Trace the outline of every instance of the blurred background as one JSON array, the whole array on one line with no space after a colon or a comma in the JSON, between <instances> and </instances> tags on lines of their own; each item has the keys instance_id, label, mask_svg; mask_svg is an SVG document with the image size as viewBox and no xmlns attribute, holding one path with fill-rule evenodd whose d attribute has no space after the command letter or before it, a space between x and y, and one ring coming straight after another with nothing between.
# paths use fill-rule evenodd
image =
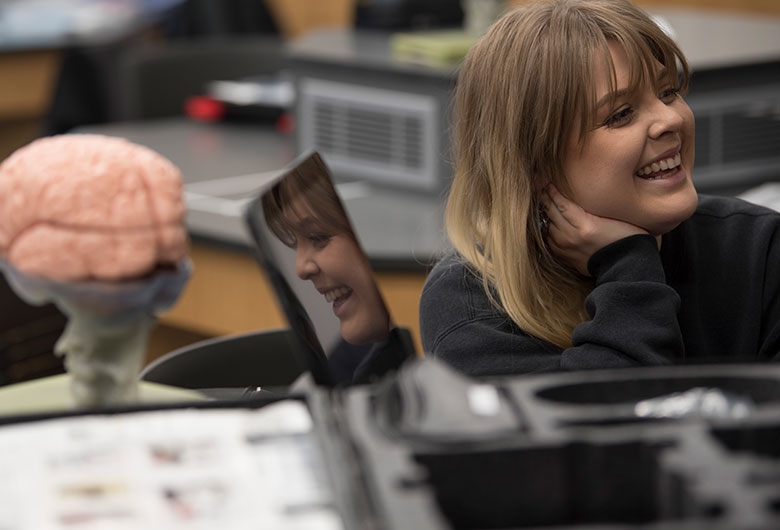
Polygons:
<instances>
[{"instance_id":1,"label":"blurred background","mask_svg":"<svg viewBox=\"0 0 780 530\"><path fill-rule=\"evenodd\" d=\"M349 210L362 223L357 228L380 277L380 285L394 315L417 336L417 302L428 264L440 246L439 205L448 179L447 107L458 64L472 42L499 14L521 0L0 0L0 161L17 148L38 137L80 131L120 134L161 151L182 167L186 178L208 183L186 182L202 196L213 180L277 169L308 148L321 151L339 179L371 181L383 200L403 189L408 215L394 203L385 219L375 202ZM776 0L639 0L640 4L668 24L695 68L695 80L689 100L697 116L697 177L702 190L732 194L780 177L780 3ZM284 324L233 220L216 219L191 200L190 224L196 272L179 305L161 319L150 346L149 358L200 339ZM0 280L0 385L61 372L61 364L50 351L65 322L53 307L29 308ZM213 193L225 203L247 191L230 187L225 180L225 189ZM414 234L412 243L400 236ZM363 228L372 222L380 228Z\"/></svg>"},{"instance_id":2,"label":"blurred background","mask_svg":"<svg viewBox=\"0 0 780 530\"><path fill-rule=\"evenodd\" d=\"M220 39L266 37L281 41L290 41L320 27L370 27L385 30L417 29L464 24L464 6L468 3L461 0L78 0L0 0L0 160L17 147L40 135L65 132L77 125L99 123L122 118L119 88L111 81L128 62L126 58L136 47L176 45L197 47L207 40L217 47ZM780 15L780 3L775 0L640 0L640 5L705 8L729 12ZM488 4L510 6L523 1L473 0L471 5Z\"/></svg>"}]
</instances>

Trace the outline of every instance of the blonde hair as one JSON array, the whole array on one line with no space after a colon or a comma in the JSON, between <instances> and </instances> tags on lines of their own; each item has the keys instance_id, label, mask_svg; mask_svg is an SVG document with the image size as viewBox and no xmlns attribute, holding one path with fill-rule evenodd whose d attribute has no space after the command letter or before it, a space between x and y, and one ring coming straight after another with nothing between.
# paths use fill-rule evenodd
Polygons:
<instances>
[{"instance_id":1,"label":"blonde hair","mask_svg":"<svg viewBox=\"0 0 780 530\"><path fill-rule=\"evenodd\" d=\"M593 76L597 62L605 59L613 72L611 92L615 89L614 69L607 43L614 40L623 46L630 60L629 89L637 91L656 84L656 64L662 63L667 78L679 80L681 91L687 88L690 68L678 46L646 13L625 0L542 0L512 10L499 19L469 51L459 74L454 103L453 147L455 156L455 170L445 214L448 237L474 273L480 277L491 301L526 332L562 347L570 346L573 328L587 318L583 301L592 288L592 282L554 259L536 225L540 188L550 182L569 197L571 189L564 176L563 163L567 135L577 131L581 139L595 121L596 97Z\"/></svg>"}]
</instances>

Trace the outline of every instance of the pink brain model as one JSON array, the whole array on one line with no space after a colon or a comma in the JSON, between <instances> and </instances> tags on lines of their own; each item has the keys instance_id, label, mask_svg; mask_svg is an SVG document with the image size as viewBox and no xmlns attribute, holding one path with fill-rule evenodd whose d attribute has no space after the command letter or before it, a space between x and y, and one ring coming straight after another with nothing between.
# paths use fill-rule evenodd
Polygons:
<instances>
[{"instance_id":1,"label":"pink brain model","mask_svg":"<svg viewBox=\"0 0 780 530\"><path fill-rule=\"evenodd\" d=\"M183 182L178 168L153 150L120 138L83 134L69 134L39 139L17 150L0 165L0 256L22 272L61 281L88 280L122 280L136 278L151 272L158 264L175 264L188 253L188 239L184 222L185 208L182 197Z\"/></svg>"}]
</instances>

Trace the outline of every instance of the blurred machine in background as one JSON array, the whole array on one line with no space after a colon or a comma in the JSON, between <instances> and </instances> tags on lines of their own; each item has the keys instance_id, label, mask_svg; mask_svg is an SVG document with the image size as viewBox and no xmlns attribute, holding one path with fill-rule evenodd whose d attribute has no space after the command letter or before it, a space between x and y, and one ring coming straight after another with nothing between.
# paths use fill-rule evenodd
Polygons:
<instances>
[{"instance_id":1,"label":"blurred machine in background","mask_svg":"<svg viewBox=\"0 0 780 530\"><path fill-rule=\"evenodd\" d=\"M295 78L297 90L296 110L298 151L318 150L339 178L362 179L429 192L441 191L449 174L448 137L447 133L448 103L454 84L454 68L439 68L402 62L395 59L389 49L389 33L332 30L312 33L292 43L289 52L289 67Z\"/></svg>"}]
</instances>

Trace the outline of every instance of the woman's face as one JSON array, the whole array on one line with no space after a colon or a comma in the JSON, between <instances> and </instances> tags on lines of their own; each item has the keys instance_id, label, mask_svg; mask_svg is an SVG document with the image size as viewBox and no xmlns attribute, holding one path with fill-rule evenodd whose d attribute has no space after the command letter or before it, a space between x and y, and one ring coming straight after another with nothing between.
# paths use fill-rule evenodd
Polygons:
<instances>
[{"instance_id":1,"label":"woman's face","mask_svg":"<svg viewBox=\"0 0 780 530\"><path fill-rule=\"evenodd\" d=\"M331 306L335 315L339 319L341 336L349 343L357 345L386 340L390 327L389 316L377 288L370 265L357 243L348 233L330 233L321 226L312 215L301 219L296 216L296 273L302 280L309 280Z\"/></svg>"},{"instance_id":2,"label":"woman's face","mask_svg":"<svg viewBox=\"0 0 780 530\"><path fill-rule=\"evenodd\" d=\"M603 60L595 72L597 103L597 120L581 141L576 131L571 132L567 141L564 171L573 193L572 199L589 212L596 215L625 221L645 229L653 235L659 236L671 230L694 213L698 200L691 178L694 159L694 117L689 107L677 92L676 79L662 80L655 88L650 86L634 95L622 92L628 85L629 65L624 48L611 40L609 48L615 68L617 97L613 106L608 101L610 69ZM659 62L658 71L663 71Z\"/></svg>"}]
</instances>

